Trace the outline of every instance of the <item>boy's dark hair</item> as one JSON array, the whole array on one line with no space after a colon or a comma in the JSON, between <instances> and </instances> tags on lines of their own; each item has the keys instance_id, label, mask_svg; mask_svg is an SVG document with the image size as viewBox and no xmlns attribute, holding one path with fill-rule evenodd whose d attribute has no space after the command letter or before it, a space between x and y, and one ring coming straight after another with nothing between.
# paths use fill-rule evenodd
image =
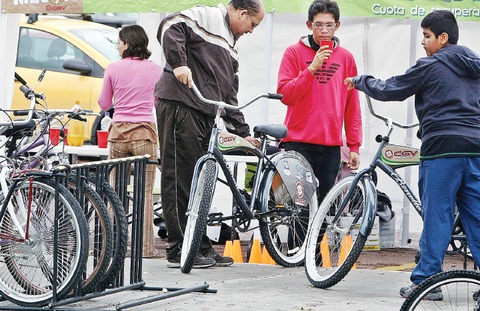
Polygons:
<instances>
[{"instance_id":1,"label":"boy's dark hair","mask_svg":"<svg viewBox=\"0 0 480 311\"><path fill-rule=\"evenodd\" d=\"M421 23L421 28L428 29L434 33L436 38L443 33L448 34L448 44L457 44L459 37L459 30L457 22L453 13L447 10L435 10L430 13L423 19Z\"/></svg>"},{"instance_id":2,"label":"boy's dark hair","mask_svg":"<svg viewBox=\"0 0 480 311\"><path fill-rule=\"evenodd\" d=\"M309 8L308 13L308 21L313 22L314 16L318 14L318 13L331 14L333 15L336 23L338 23L340 18L340 10L338 6L337 2L328 0L317 0L313 1Z\"/></svg>"},{"instance_id":3,"label":"boy's dark hair","mask_svg":"<svg viewBox=\"0 0 480 311\"><path fill-rule=\"evenodd\" d=\"M147 35L142 27L138 25L130 25L122 28L119 33L119 39L125 43L128 44L128 48L122 53L122 58L131 57L136 57L140 59L148 59L152 53L147 49L149 40Z\"/></svg>"},{"instance_id":4,"label":"boy's dark hair","mask_svg":"<svg viewBox=\"0 0 480 311\"><path fill-rule=\"evenodd\" d=\"M229 3L233 8L238 9L243 9L247 10L250 14L255 14L259 13L261 7L260 6L259 0L231 0Z\"/></svg>"}]
</instances>

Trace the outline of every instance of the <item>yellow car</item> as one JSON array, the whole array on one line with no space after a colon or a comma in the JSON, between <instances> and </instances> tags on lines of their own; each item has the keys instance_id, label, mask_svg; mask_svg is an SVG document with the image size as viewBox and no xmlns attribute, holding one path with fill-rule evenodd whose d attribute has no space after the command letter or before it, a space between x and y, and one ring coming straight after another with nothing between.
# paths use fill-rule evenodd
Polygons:
<instances>
[{"instance_id":1,"label":"yellow car","mask_svg":"<svg viewBox=\"0 0 480 311\"><path fill-rule=\"evenodd\" d=\"M46 96L49 109L68 109L73 107L78 100L82 109L90 109L96 112L100 111L98 104L98 96L101 90L105 68L109 64L120 59L117 48L118 34L118 29L97 23L60 17L41 17L32 23L26 19L20 22L20 27L15 71L33 88L42 69L47 69L45 77L35 90L39 92L43 92ZM85 140L96 144L96 131L101 117L91 117L87 123L85 133ZM15 81L14 94L12 109L26 109L29 103L19 89L20 82Z\"/></svg>"}]
</instances>

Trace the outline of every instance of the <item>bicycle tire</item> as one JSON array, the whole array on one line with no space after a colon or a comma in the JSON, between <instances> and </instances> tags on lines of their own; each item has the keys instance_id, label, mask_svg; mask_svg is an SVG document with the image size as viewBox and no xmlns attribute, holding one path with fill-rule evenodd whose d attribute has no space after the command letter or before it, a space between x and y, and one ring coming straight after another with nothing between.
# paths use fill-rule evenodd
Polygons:
<instances>
[{"instance_id":1,"label":"bicycle tire","mask_svg":"<svg viewBox=\"0 0 480 311\"><path fill-rule=\"evenodd\" d=\"M114 248L109 265L97 287L101 290L103 290L111 286L111 285L123 269L128 247L128 223L124 207L120 198L114 188L104 180L103 185L103 192L108 209L113 222L113 226Z\"/></svg>"},{"instance_id":2,"label":"bicycle tire","mask_svg":"<svg viewBox=\"0 0 480 311\"><path fill-rule=\"evenodd\" d=\"M202 165L198 175L197 183L195 185L192 181L192 186L187 214L187 222L184 234L184 239L182 243L180 266L182 273L189 273L193 267L194 261L197 256L204 233L205 235L208 215L212 202L216 185L217 173L217 169L216 162L211 159L207 159Z\"/></svg>"},{"instance_id":3,"label":"bicycle tire","mask_svg":"<svg viewBox=\"0 0 480 311\"><path fill-rule=\"evenodd\" d=\"M402 311L419 310L455 310L459 311L466 310L480 310L480 303L478 299L480 288L480 272L469 270L452 270L435 274L418 285L404 302L400 310ZM426 300L426 296L431 291L441 286L443 296L443 300L437 301ZM474 298L474 293L477 297L477 302Z\"/></svg>"},{"instance_id":4,"label":"bicycle tire","mask_svg":"<svg viewBox=\"0 0 480 311\"><path fill-rule=\"evenodd\" d=\"M339 181L327 194L314 217L308 235L305 256L305 268L307 277L312 285L318 288L327 288L335 285L345 277L354 265L358 258L366 241L367 237L360 233L358 229L362 217L365 210L365 195L366 189L362 181L359 181L353 194L335 225L331 223L335 214L339 212L338 209L354 180L354 176L347 176ZM322 252L322 240L324 244Z\"/></svg>"},{"instance_id":5,"label":"bicycle tire","mask_svg":"<svg viewBox=\"0 0 480 311\"><path fill-rule=\"evenodd\" d=\"M7 211L0 221L0 231L3 235L0 256L4 258L0 264L0 291L4 298L18 305L25 306L44 306L51 302L53 295L52 281L53 277L53 262L57 259L57 300L65 297L80 280L86 265L88 248L87 224L81 208L74 196L63 185L58 184L47 178L37 178L32 181L25 180L16 185L15 194L10 199L17 217L21 221L24 231L26 220L26 205L19 201L29 197L30 189L32 194L29 233L28 243L6 239L6 236L22 238L12 222L12 218ZM53 255L55 212L55 189L59 190L58 221L58 233L57 256ZM0 202L4 201L3 193L0 197Z\"/></svg>"},{"instance_id":6,"label":"bicycle tire","mask_svg":"<svg viewBox=\"0 0 480 311\"><path fill-rule=\"evenodd\" d=\"M87 264L81 289L81 294L86 294L92 292L97 284L102 280L109 265L113 251L113 234L112 221L106 206L102 199L94 189L86 182L82 185L84 195L81 203L87 223L89 240L89 248ZM75 195L77 188L77 179L75 175L71 175L68 182L68 188Z\"/></svg>"},{"instance_id":7,"label":"bicycle tire","mask_svg":"<svg viewBox=\"0 0 480 311\"><path fill-rule=\"evenodd\" d=\"M259 225L260 231L264 245L272 259L278 264L285 267L293 267L303 264L305 256L305 242L310 220L316 212L318 206L316 193L314 193L307 207L296 204L292 199L279 173L275 171L270 171L265 186L269 191L264 191L269 199L262 199L262 202L268 202L267 216L263 217L259 219Z\"/></svg>"}]
</instances>

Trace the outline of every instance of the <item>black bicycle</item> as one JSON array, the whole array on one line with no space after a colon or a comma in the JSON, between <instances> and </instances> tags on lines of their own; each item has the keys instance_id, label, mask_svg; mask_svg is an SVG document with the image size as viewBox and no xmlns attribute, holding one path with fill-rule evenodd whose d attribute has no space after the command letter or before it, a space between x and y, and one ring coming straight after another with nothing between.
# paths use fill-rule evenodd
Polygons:
<instances>
[{"instance_id":1,"label":"black bicycle","mask_svg":"<svg viewBox=\"0 0 480 311\"><path fill-rule=\"evenodd\" d=\"M188 218L181 253L181 270L185 273L190 272L199 249L202 238L206 231L207 223L220 225L224 221L232 220L233 229L237 229L243 232L257 228L250 225L254 219L258 221L262 239L269 254L278 264L288 267L299 265L303 262L305 253L304 243L310 220L302 215L308 214L312 218L317 208L316 181L309 163L298 152L278 152L271 156L267 156L267 148L272 140L277 140L286 136L287 130L284 125L261 125L254 127L254 137L259 138L262 146L258 149L241 137L226 131L221 125L220 118L224 109L241 110L261 98L281 100L282 95L267 93L258 95L239 106L233 106L220 101L206 100L195 85L191 87L199 99L206 104L216 105L217 109L207 153L197 161L194 171L187 214ZM255 175L251 192L239 188L223 154L235 151L239 151L257 158ZM216 213L209 214L217 181L221 181L229 187L235 201L232 217ZM225 180L219 179L219 169L224 173Z\"/></svg>"},{"instance_id":2,"label":"black bicycle","mask_svg":"<svg viewBox=\"0 0 480 311\"><path fill-rule=\"evenodd\" d=\"M305 268L307 276L312 285L319 288L327 288L336 284L346 276L357 260L373 227L377 208L377 195L376 186L372 177L377 168L386 173L399 187L420 215L421 213L421 204L406 181L394 170L398 168L419 164L420 154L419 149L408 146L390 144L390 136L395 126L404 129L416 127L418 123L405 125L374 112L370 99L367 95L367 103L371 114L384 121L387 126L387 133L376 137L379 146L368 167L361 170L357 173L346 177L337 182L328 193L321 204L314 218L308 233L305 260Z\"/></svg>"}]
</instances>

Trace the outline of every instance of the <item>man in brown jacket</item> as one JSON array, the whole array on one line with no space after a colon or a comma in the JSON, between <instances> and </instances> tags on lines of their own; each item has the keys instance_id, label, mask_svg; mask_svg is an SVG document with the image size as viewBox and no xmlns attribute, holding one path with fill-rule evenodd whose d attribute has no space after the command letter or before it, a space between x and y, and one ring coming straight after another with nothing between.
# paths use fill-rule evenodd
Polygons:
<instances>
[{"instance_id":1,"label":"man in brown jacket","mask_svg":"<svg viewBox=\"0 0 480 311\"><path fill-rule=\"evenodd\" d=\"M190 88L193 80L205 98L237 105L238 77L238 54L235 44L239 37L246 33L251 33L264 17L265 10L261 0L233 0L226 6L220 3L217 7L197 6L168 16L160 24L157 37L163 49L167 64L164 66L173 68L174 75L163 74L157 84L155 90L155 96L159 99L156 106L162 170L161 181L162 204L168 236L167 259L170 267L179 267L182 240L187 220L185 215L188 205L190 186L196 161L206 152L215 114L215 106L200 103ZM233 264L233 258L223 256L215 252L208 237L204 236L199 253L192 268L204 268L215 265L226 266ZM250 128L245 122L243 114L238 111L227 111L223 118L234 126L238 134L257 145L257 141L250 136Z\"/></svg>"}]
</instances>

